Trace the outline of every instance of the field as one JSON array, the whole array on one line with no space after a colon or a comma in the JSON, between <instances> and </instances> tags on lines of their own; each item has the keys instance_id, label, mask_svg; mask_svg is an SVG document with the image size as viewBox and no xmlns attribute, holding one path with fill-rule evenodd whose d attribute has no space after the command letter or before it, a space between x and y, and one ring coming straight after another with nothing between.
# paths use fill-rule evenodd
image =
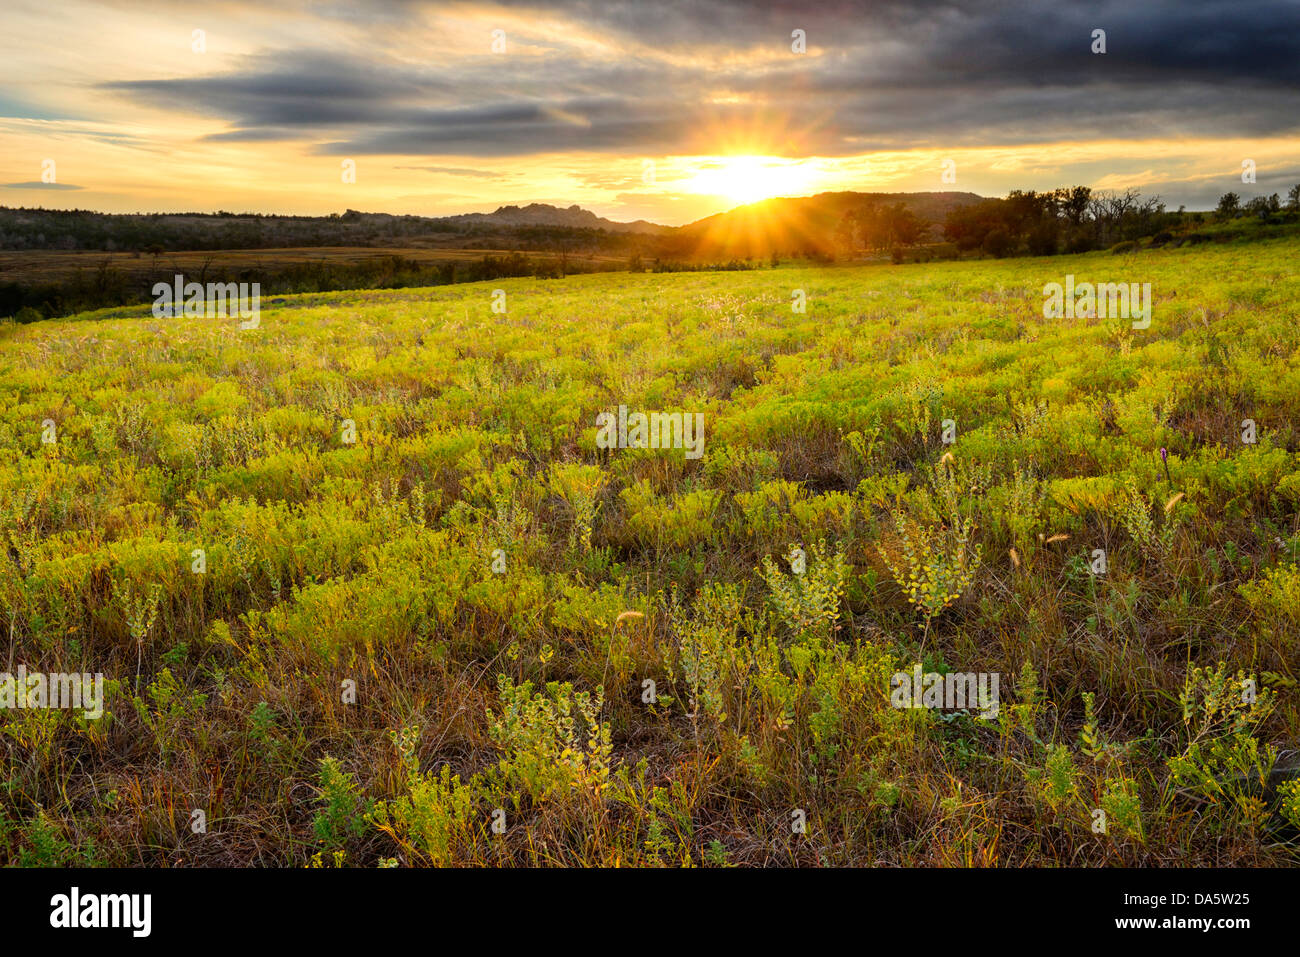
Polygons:
<instances>
[{"instance_id":1,"label":"field","mask_svg":"<svg viewBox=\"0 0 1300 957\"><path fill-rule=\"evenodd\" d=\"M0 250L0 279L26 283L66 281L80 274L92 276L101 269L111 269L132 278L177 272L197 278L207 267L215 272L282 271L290 267L308 265L356 265L382 261L395 256L421 265L481 260L485 256L510 256L511 251L494 249L466 249L427 247L361 247L338 246L165 252L158 255L122 252L32 250ZM574 264L624 264L625 258L596 255L572 255ZM520 253L533 260L555 259L554 253Z\"/></svg>"},{"instance_id":2,"label":"field","mask_svg":"<svg viewBox=\"0 0 1300 957\"><path fill-rule=\"evenodd\" d=\"M716 273L614 274L297 296L264 307L256 330L226 319L154 320L146 307L0 328L0 613L7 671L103 673L106 714L15 707L0 711L0 861L22 864L173 865L1294 865L1300 862L1300 784L1294 782L1300 637L1300 287L1298 239L1109 255ZM1152 283L1150 328L1123 319L1043 318L1043 285L1076 281ZM598 448L597 415L618 411L701 414L702 448ZM898 708L895 675L920 673L996 676L999 701Z\"/></svg>"}]
</instances>

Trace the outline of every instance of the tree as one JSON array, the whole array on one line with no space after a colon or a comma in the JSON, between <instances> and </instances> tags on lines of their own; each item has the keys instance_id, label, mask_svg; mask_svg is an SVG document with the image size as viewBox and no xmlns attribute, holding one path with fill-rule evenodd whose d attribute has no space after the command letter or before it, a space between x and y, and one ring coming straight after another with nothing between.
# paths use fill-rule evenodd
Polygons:
<instances>
[{"instance_id":1,"label":"tree","mask_svg":"<svg viewBox=\"0 0 1300 957\"><path fill-rule=\"evenodd\" d=\"M1008 255L1014 247L1014 241L1010 234L1003 228L998 228L987 235L983 244L985 251L997 258L1002 258Z\"/></svg>"},{"instance_id":2,"label":"tree","mask_svg":"<svg viewBox=\"0 0 1300 957\"><path fill-rule=\"evenodd\" d=\"M1054 255L1057 251L1059 232L1058 220L1049 219L1042 222L1030 232L1028 239L1028 249L1030 254L1036 256Z\"/></svg>"},{"instance_id":3,"label":"tree","mask_svg":"<svg viewBox=\"0 0 1300 957\"><path fill-rule=\"evenodd\" d=\"M1278 196L1276 193L1269 197L1262 196L1256 197L1249 201L1244 208L1244 212L1265 222L1269 221L1272 214L1278 212L1281 208Z\"/></svg>"},{"instance_id":4,"label":"tree","mask_svg":"<svg viewBox=\"0 0 1300 957\"><path fill-rule=\"evenodd\" d=\"M1053 194L1056 206L1072 225L1081 225L1088 210L1091 197L1091 188L1084 186L1073 186L1075 187L1057 189Z\"/></svg>"},{"instance_id":5,"label":"tree","mask_svg":"<svg viewBox=\"0 0 1300 957\"><path fill-rule=\"evenodd\" d=\"M989 233L1001 227L1003 220L1001 213L1003 201L998 199L988 199L977 203L955 208L949 212L944 225L945 237L956 244L959 250L970 251L981 247Z\"/></svg>"},{"instance_id":6,"label":"tree","mask_svg":"<svg viewBox=\"0 0 1300 957\"><path fill-rule=\"evenodd\" d=\"M1226 219L1235 218L1240 209L1240 197L1234 192L1229 192L1221 196L1216 209L1216 216L1221 219Z\"/></svg>"},{"instance_id":7,"label":"tree","mask_svg":"<svg viewBox=\"0 0 1300 957\"><path fill-rule=\"evenodd\" d=\"M1297 184L1288 191L1286 207L1292 210L1300 209L1300 184Z\"/></svg>"},{"instance_id":8,"label":"tree","mask_svg":"<svg viewBox=\"0 0 1300 957\"><path fill-rule=\"evenodd\" d=\"M1035 191L1012 190L1008 195L1003 205L1003 218L1007 231L1013 236L1021 236L1033 230L1043 218L1055 215L1055 201L1051 194L1039 194Z\"/></svg>"},{"instance_id":9,"label":"tree","mask_svg":"<svg viewBox=\"0 0 1300 957\"><path fill-rule=\"evenodd\" d=\"M910 209L900 203L894 205L890 210L889 219L891 232L895 243L900 245L909 246L916 244L920 239L925 230L925 225L919 217Z\"/></svg>"},{"instance_id":10,"label":"tree","mask_svg":"<svg viewBox=\"0 0 1300 957\"><path fill-rule=\"evenodd\" d=\"M836 229L834 237L835 247L851 258L856 251L856 239L858 231L858 224L857 217L854 211L847 211L842 217Z\"/></svg>"}]
</instances>

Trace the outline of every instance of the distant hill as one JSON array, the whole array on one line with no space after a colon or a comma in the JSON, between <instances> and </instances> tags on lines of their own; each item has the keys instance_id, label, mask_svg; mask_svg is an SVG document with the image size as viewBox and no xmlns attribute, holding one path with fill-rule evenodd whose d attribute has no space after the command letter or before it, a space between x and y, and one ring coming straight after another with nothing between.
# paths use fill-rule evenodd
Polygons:
<instances>
[{"instance_id":1,"label":"distant hill","mask_svg":"<svg viewBox=\"0 0 1300 957\"><path fill-rule=\"evenodd\" d=\"M813 252L834 253L836 231L846 214L874 205L902 205L928 224L932 238L937 239L943 222L950 210L982 201L984 197L966 192L874 193L846 191L821 193L810 197L776 198L744 206L702 219L682 227L675 239L694 256L704 259L726 259L765 256L775 253L790 256Z\"/></svg>"},{"instance_id":2,"label":"distant hill","mask_svg":"<svg viewBox=\"0 0 1300 957\"><path fill-rule=\"evenodd\" d=\"M613 232L633 232L659 234L670 232L675 228L640 220L632 222L618 222L597 216L575 204L563 209L549 204L533 203L523 207L512 205L500 207L491 214L476 213L439 217L440 221L455 224L499 226L547 226L584 229L601 229Z\"/></svg>"},{"instance_id":3,"label":"distant hill","mask_svg":"<svg viewBox=\"0 0 1300 957\"><path fill-rule=\"evenodd\" d=\"M113 214L82 210L56 210L0 207L0 249L136 251L225 250L331 246L537 250L675 260L713 261L765 257L774 252L784 257L835 253L836 232L846 215L874 204L902 204L923 220L930 235L937 238L948 210L980 201L982 197L964 192L908 193L833 192L806 197L772 199L717 214L677 228L644 221L616 222L575 205L565 208L539 203L500 206L493 212L434 217L353 211L322 217L220 212L214 214L192 213Z\"/></svg>"},{"instance_id":4,"label":"distant hill","mask_svg":"<svg viewBox=\"0 0 1300 957\"><path fill-rule=\"evenodd\" d=\"M51 249L64 250L145 251L158 246L170 251L254 249L325 246L500 248L593 250L605 246L622 254L631 244L675 233L675 228L639 220L628 224L605 219L574 204L566 209L541 203L524 206L503 206L491 213L473 213L441 217L364 212L352 209L326 216L307 216L221 212L114 214L79 209L69 210L0 207L0 250Z\"/></svg>"}]
</instances>

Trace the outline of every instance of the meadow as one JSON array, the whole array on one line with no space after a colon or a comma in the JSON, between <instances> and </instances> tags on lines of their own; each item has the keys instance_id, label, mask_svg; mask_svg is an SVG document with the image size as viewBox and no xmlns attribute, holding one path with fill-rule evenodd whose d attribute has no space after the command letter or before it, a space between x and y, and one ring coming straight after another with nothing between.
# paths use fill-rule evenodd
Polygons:
<instances>
[{"instance_id":1,"label":"meadow","mask_svg":"<svg viewBox=\"0 0 1300 957\"><path fill-rule=\"evenodd\" d=\"M105 269L121 273L147 291L151 284L147 280L155 275L178 272L196 277L206 270L216 273L273 273L303 266L353 266L379 263L397 257L404 261L424 266L453 262L470 263L488 256L503 258L512 256L513 250L485 248L448 248L412 246L380 247L337 246L164 252L157 255L121 252L40 250L0 250L0 273L5 279L31 284L39 282L67 281L81 275L89 277ZM574 265L587 266L598 264L622 266L626 260L612 256L573 255ZM553 254L519 253L531 260L550 260Z\"/></svg>"},{"instance_id":2,"label":"meadow","mask_svg":"<svg viewBox=\"0 0 1300 957\"><path fill-rule=\"evenodd\" d=\"M60 709L0 709L0 860L10 864L363 866L482 865L771 866L1291 865L1300 864L1300 786L1288 773L1299 738L1300 524L1300 238L998 261L507 279L456 286L298 295L264 307L256 330L226 319L153 319L148 306L0 327L0 626L6 670L103 673L108 701L100 719ZM1043 286L1077 280L1152 283L1152 321L1043 317ZM702 456L677 448L597 447L597 415L619 408L702 415ZM922 673L999 675L999 707L895 707L893 677Z\"/></svg>"}]
</instances>

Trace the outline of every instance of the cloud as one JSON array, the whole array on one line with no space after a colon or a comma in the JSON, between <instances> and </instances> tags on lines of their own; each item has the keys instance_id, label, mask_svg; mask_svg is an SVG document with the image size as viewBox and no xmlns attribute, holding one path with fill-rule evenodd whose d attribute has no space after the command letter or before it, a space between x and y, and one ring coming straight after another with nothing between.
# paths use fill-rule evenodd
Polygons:
<instances>
[{"instance_id":1,"label":"cloud","mask_svg":"<svg viewBox=\"0 0 1300 957\"><path fill-rule=\"evenodd\" d=\"M245 56L238 70L221 74L170 79L117 81L100 84L100 88L157 109L177 110L226 119L242 127L279 129L285 127L313 128L336 123L363 125L374 109L378 119L400 102L451 98L456 86L453 78L431 76L427 67L386 65L340 52L311 48Z\"/></svg>"},{"instance_id":2,"label":"cloud","mask_svg":"<svg viewBox=\"0 0 1300 957\"><path fill-rule=\"evenodd\" d=\"M439 166L399 166L395 169L422 171L439 174L485 179L502 179L506 175L502 173L475 169Z\"/></svg>"},{"instance_id":3,"label":"cloud","mask_svg":"<svg viewBox=\"0 0 1300 957\"><path fill-rule=\"evenodd\" d=\"M222 119L231 129L205 137L213 141L310 140L325 155L520 156L559 150L661 155L686 151L727 135L782 155L850 155L871 149L1048 142L1120 133L1173 136L1271 136L1300 129L1300 63L1292 39L1300 30L1300 5L1274 0L1242 4L1220 0L1041 4L1033 0L974 2L778 3L760 10L738 0L671 0L666 4L573 0L545 6L546 19L572 23L573 33L628 45L624 55L602 55L548 34L543 52L525 57L451 48L417 62L318 48L276 50L244 57L230 73L109 83L103 88L142 104ZM388 3L373 15L372 27L398 31L422 4ZM789 34L795 28L807 30L809 54L790 53ZM1092 30L1106 29L1107 53L1091 53ZM500 9L523 12L533 5L504 3Z\"/></svg>"},{"instance_id":4,"label":"cloud","mask_svg":"<svg viewBox=\"0 0 1300 957\"><path fill-rule=\"evenodd\" d=\"M280 129L263 128L261 129L238 129L205 135L200 138L200 142L278 142L302 139L306 134L302 131L292 131Z\"/></svg>"},{"instance_id":5,"label":"cloud","mask_svg":"<svg viewBox=\"0 0 1300 957\"><path fill-rule=\"evenodd\" d=\"M62 183L47 183L39 181L29 181L27 182L21 182L0 184L0 187L8 189L39 190L51 190L55 191L68 190L80 190L86 188L82 186Z\"/></svg>"}]
</instances>

